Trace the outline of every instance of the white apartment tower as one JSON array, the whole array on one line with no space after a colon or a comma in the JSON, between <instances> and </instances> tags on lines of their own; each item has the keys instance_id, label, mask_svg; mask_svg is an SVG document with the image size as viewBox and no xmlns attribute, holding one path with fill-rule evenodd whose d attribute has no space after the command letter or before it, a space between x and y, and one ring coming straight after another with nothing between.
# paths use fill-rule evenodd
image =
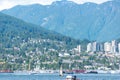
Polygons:
<instances>
[{"instance_id":1,"label":"white apartment tower","mask_svg":"<svg viewBox=\"0 0 120 80\"><path fill-rule=\"evenodd\" d=\"M116 53L116 41L114 39L111 43L111 53Z\"/></svg>"},{"instance_id":2,"label":"white apartment tower","mask_svg":"<svg viewBox=\"0 0 120 80\"><path fill-rule=\"evenodd\" d=\"M92 50L92 43L88 43L87 48L87 52L91 52Z\"/></svg>"},{"instance_id":3,"label":"white apartment tower","mask_svg":"<svg viewBox=\"0 0 120 80\"><path fill-rule=\"evenodd\" d=\"M120 43L118 43L118 51L120 55Z\"/></svg>"},{"instance_id":4,"label":"white apartment tower","mask_svg":"<svg viewBox=\"0 0 120 80\"><path fill-rule=\"evenodd\" d=\"M111 52L111 43L109 42L105 42L104 45L104 51L107 52Z\"/></svg>"},{"instance_id":5,"label":"white apartment tower","mask_svg":"<svg viewBox=\"0 0 120 80\"><path fill-rule=\"evenodd\" d=\"M78 45L77 48L77 49L80 54L81 50L81 45Z\"/></svg>"},{"instance_id":6,"label":"white apartment tower","mask_svg":"<svg viewBox=\"0 0 120 80\"><path fill-rule=\"evenodd\" d=\"M97 48L97 44L98 43L94 42L92 44L92 52L95 52Z\"/></svg>"}]
</instances>

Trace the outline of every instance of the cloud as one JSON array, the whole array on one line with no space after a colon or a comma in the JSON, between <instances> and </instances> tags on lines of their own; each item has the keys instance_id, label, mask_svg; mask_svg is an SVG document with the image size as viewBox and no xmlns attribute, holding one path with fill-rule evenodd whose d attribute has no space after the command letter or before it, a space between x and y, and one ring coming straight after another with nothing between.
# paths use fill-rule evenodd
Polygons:
<instances>
[{"instance_id":1,"label":"cloud","mask_svg":"<svg viewBox=\"0 0 120 80\"><path fill-rule=\"evenodd\" d=\"M62 1L60 0L0 0L0 10L7 9L12 7L16 5L21 5L32 4L37 3L45 5L49 5L50 4L54 1ZM87 2L93 2L98 3L98 4L109 0L70 0L68 1L73 1L79 4Z\"/></svg>"},{"instance_id":2,"label":"cloud","mask_svg":"<svg viewBox=\"0 0 120 80\"><path fill-rule=\"evenodd\" d=\"M0 10L7 9L12 7L16 5L24 5L37 3L45 5L51 4L53 1L57 1L55 0L0 0Z\"/></svg>"},{"instance_id":3,"label":"cloud","mask_svg":"<svg viewBox=\"0 0 120 80\"><path fill-rule=\"evenodd\" d=\"M1 0L0 3L0 10L9 8L13 6L15 4L12 2L7 1L9 0Z\"/></svg>"}]
</instances>

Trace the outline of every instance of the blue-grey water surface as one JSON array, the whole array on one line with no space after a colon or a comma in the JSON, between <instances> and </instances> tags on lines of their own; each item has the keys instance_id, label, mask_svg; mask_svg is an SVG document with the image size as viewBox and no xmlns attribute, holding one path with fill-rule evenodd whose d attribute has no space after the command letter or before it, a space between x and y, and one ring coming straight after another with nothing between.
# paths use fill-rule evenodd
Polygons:
<instances>
[{"instance_id":1,"label":"blue-grey water surface","mask_svg":"<svg viewBox=\"0 0 120 80\"><path fill-rule=\"evenodd\" d=\"M8 74L1 74L0 72L0 80L65 80L65 76L67 75L65 75L62 77L61 77L57 74L45 74L31 75L22 75ZM120 80L120 74L72 74L74 75L78 76L76 77L79 78L81 80Z\"/></svg>"}]
</instances>

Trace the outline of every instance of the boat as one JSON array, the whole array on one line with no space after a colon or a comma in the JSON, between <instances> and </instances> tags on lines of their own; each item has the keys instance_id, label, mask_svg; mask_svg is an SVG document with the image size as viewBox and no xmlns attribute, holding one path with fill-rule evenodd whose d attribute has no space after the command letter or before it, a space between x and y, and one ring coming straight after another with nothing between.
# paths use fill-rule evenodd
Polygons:
<instances>
[{"instance_id":1,"label":"boat","mask_svg":"<svg viewBox=\"0 0 120 80\"><path fill-rule=\"evenodd\" d=\"M73 74L75 73L71 70L67 70L62 72L65 74Z\"/></svg>"},{"instance_id":2,"label":"boat","mask_svg":"<svg viewBox=\"0 0 120 80\"><path fill-rule=\"evenodd\" d=\"M81 80L76 78L78 77L75 76L67 75L65 80Z\"/></svg>"},{"instance_id":3,"label":"boat","mask_svg":"<svg viewBox=\"0 0 120 80\"><path fill-rule=\"evenodd\" d=\"M74 70L72 71L76 74L81 74L86 72L86 70Z\"/></svg>"},{"instance_id":4,"label":"boat","mask_svg":"<svg viewBox=\"0 0 120 80\"><path fill-rule=\"evenodd\" d=\"M98 72L96 71L89 71L86 73L93 74L98 74Z\"/></svg>"}]
</instances>

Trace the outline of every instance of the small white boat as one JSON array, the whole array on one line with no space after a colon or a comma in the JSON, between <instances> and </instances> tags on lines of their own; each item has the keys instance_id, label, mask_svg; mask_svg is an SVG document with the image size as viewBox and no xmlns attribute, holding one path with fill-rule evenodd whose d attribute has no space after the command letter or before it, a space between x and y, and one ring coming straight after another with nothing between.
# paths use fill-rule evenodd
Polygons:
<instances>
[{"instance_id":1,"label":"small white boat","mask_svg":"<svg viewBox=\"0 0 120 80\"><path fill-rule=\"evenodd\" d=\"M69 75L65 77L67 78L64 80L74 80L72 79L73 77Z\"/></svg>"},{"instance_id":2,"label":"small white boat","mask_svg":"<svg viewBox=\"0 0 120 80\"><path fill-rule=\"evenodd\" d=\"M81 79L77 79L77 78L78 77L69 75L65 77L67 78L64 80L79 80Z\"/></svg>"}]
</instances>

